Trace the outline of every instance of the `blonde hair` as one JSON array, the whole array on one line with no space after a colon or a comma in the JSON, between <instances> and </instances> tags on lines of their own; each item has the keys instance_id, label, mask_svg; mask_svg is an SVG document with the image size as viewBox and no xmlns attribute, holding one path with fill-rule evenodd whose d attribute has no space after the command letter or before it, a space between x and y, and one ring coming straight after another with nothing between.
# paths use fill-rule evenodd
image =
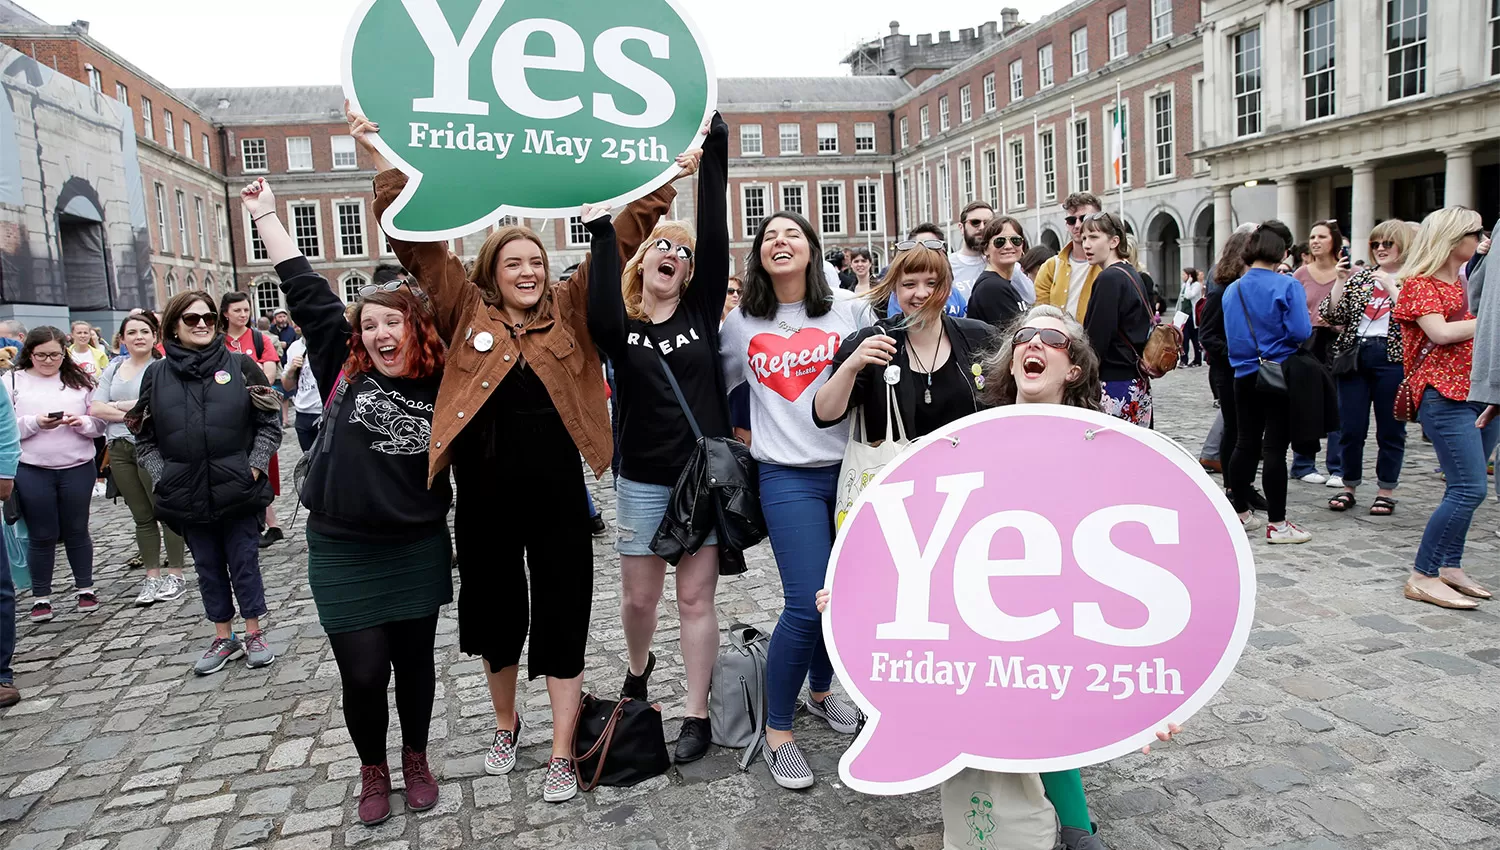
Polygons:
<instances>
[{"instance_id":1,"label":"blonde hair","mask_svg":"<svg viewBox=\"0 0 1500 850\"><path fill-rule=\"evenodd\" d=\"M1409 254L1403 254L1403 266L1397 277L1403 286L1409 278L1433 276L1448 264L1454 250L1467 234L1484 228L1480 213L1464 207L1446 207L1429 214L1422 222L1420 228L1411 244Z\"/></svg>"},{"instance_id":2,"label":"blonde hair","mask_svg":"<svg viewBox=\"0 0 1500 850\"><path fill-rule=\"evenodd\" d=\"M1391 241L1404 259L1414 234L1406 221L1391 219L1380 223L1370 230L1369 241Z\"/></svg>"},{"instance_id":3,"label":"blonde hair","mask_svg":"<svg viewBox=\"0 0 1500 850\"><path fill-rule=\"evenodd\" d=\"M886 304L899 286L904 276L935 275L937 280L935 290L917 314L904 317L908 326L923 326L931 322L940 322L951 294L953 278L951 267L946 254L919 244L914 248L900 253L888 268L882 280L867 293L866 297L873 306Z\"/></svg>"},{"instance_id":4,"label":"blonde hair","mask_svg":"<svg viewBox=\"0 0 1500 850\"><path fill-rule=\"evenodd\" d=\"M675 243L693 249L697 248L695 234L687 223L669 220L659 223L653 230L648 238L642 241L636 252L626 265L622 274L621 285L627 317L645 322L649 318L642 308L644 287L642 265L648 250L660 239L665 238ZM684 292L692 278L696 262L690 260L682 288Z\"/></svg>"}]
</instances>

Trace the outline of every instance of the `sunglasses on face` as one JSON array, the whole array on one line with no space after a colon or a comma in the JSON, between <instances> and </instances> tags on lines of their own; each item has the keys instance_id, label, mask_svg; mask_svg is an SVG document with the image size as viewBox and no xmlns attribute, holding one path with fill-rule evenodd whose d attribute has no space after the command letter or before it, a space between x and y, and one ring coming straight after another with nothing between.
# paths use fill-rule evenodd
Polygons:
<instances>
[{"instance_id":1,"label":"sunglasses on face","mask_svg":"<svg viewBox=\"0 0 1500 850\"><path fill-rule=\"evenodd\" d=\"M1048 347L1060 350L1068 350L1070 343L1070 339L1066 334L1059 330L1048 328L1022 327L1013 338L1013 347L1029 343L1033 339L1039 337L1041 342Z\"/></svg>"},{"instance_id":2,"label":"sunglasses on face","mask_svg":"<svg viewBox=\"0 0 1500 850\"><path fill-rule=\"evenodd\" d=\"M974 229L981 229L989 223L987 220L971 219L965 223L970 227Z\"/></svg>"},{"instance_id":3,"label":"sunglasses on face","mask_svg":"<svg viewBox=\"0 0 1500 850\"><path fill-rule=\"evenodd\" d=\"M1014 247L1019 248L1023 247L1025 242L1024 238L1020 236L996 236L992 242L993 248L1000 249L1005 248L1007 244Z\"/></svg>"},{"instance_id":4,"label":"sunglasses on face","mask_svg":"<svg viewBox=\"0 0 1500 850\"><path fill-rule=\"evenodd\" d=\"M1388 240L1381 240L1379 241L1373 240L1369 242L1369 247L1372 252L1379 250L1389 250L1395 247L1395 242Z\"/></svg>"},{"instance_id":5,"label":"sunglasses on face","mask_svg":"<svg viewBox=\"0 0 1500 850\"><path fill-rule=\"evenodd\" d=\"M688 247L684 245L676 246L669 240L665 238L657 239L654 247L661 252L665 254L671 254L675 252L676 256L685 262L691 261L694 252Z\"/></svg>"},{"instance_id":6,"label":"sunglasses on face","mask_svg":"<svg viewBox=\"0 0 1500 850\"><path fill-rule=\"evenodd\" d=\"M898 252L903 252L912 250L919 246L922 246L932 250L942 251L946 251L947 247L945 241L934 239L926 239L924 240L907 240L896 243L895 248Z\"/></svg>"},{"instance_id":7,"label":"sunglasses on face","mask_svg":"<svg viewBox=\"0 0 1500 850\"><path fill-rule=\"evenodd\" d=\"M1485 237L1485 232L1482 228L1472 231L1465 234L1466 238L1471 236L1479 240L1483 240Z\"/></svg>"},{"instance_id":8,"label":"sunglasses on face","mask_svg":"<svg viewBox=\"0 0 1500 850\"><path fill-rule=\"evenodd\" d=\"M181 315L180 320L183 324L189 327L208 326L213 326L217 320L217 314L212 312L205 313L185 313Z\"/></svg>"}]
</instances>

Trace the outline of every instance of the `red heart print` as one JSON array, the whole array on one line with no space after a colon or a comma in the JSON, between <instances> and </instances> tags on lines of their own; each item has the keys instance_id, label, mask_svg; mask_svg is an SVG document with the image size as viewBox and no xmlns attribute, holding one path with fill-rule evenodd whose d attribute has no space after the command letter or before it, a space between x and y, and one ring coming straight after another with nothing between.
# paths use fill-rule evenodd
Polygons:
<instances>
[{"instance_id":1,"label":"red heart print","mask_svg":"<svg viewBox=\"0 0 1500 850\"><path fill-rule=\"evenodd\" d=\"M749 363L757 379L762 384L790 402L796 402L832 362L841 342L840 333L805 327L788 338L774 333L762 333L752 338L749 347Z\"/></svg>"}]
</instances>

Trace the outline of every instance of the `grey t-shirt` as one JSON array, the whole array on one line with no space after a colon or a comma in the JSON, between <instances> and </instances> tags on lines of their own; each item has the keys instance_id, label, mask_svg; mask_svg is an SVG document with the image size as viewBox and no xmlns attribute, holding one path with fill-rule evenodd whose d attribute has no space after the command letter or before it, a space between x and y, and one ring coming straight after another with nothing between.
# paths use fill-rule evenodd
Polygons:
<instances>
[{"instance_id":1,"label":"grey t-shirt","mask_svg":"<svg viewBox=\"0 0 1500 850\"><path fill-rule=\"evenodd\" d=\"M101 402L132 401L139 398L142 378L147 369L141 367L129 380L120 375L122 365L128 362L128 358L116 357L107 367L101 375L93 399ZM108 423L105 434L106 440L125 439L131 443L135 443L135 438L126 425L122 423Z\"/></svg>"},{"instance_id":2,"label":"grey t-shirt","mask_svg":"<svg viewBox=\"0 0 1500 850\"><path fill-rule=\"evenodd\" d=\"M875 321L868 302L844 290L834 290L834 302L829 312L816 318L808 317L803 303L779 304L775 318L768 320L749 317L739 308L730 313L720 331L720 355L728 389L749 382L751 390L752 455L759 461L794 467L816 467L841 463L848 439L847 422L823 430L815 426L811 409L816 391L827 381L832 361L844 339Z\"/></svg>"}]
</instances>

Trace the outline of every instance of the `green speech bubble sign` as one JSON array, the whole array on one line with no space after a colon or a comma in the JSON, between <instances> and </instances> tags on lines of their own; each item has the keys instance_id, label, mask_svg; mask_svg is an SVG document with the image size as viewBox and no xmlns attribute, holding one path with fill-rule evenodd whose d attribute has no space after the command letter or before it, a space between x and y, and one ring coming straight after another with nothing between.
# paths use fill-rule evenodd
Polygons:
<instances>
[{"instance_id":1,"label":"green speech bubble sign","mask_svg":"<svg viewBox=\"0 0 1500 850\"><path fill-rule=\"evenodd\" d=\"M376 148L411 179L381 222L387 233L406 240L436 240L468 235L507 215L558 218L575 214L583 203L624 204L650 193L676 175L675 155L698 145L697 134L716 104L716 80L703 37L674 0L363 0L348 29L343 54L344 90L353 107L381 126Z\"/></svg>"}]
</instances>

